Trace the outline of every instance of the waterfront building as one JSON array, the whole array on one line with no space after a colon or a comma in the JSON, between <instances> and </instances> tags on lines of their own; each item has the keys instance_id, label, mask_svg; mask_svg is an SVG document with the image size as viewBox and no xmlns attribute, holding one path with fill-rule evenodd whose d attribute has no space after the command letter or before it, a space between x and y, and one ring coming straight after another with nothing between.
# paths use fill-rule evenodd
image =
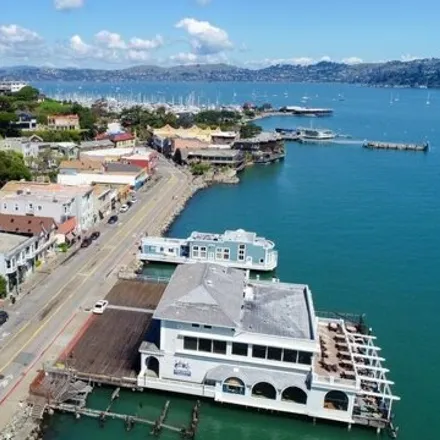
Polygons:
<instances>
[{"instance_id":1,"label":"waterfront building","mask_svg":"<svg viewBox=\"0 0 440 440\"><path fill-rule=\"evenodd\" d=\"M233 143L232 148L249 153L255 163L269 163L285 158L284 139L279 133L263 132L256 136L251 138L239 139Z\"/></svg>"},{"instance_id":2,"label":"waterfront building","mask_svg":"<svg viewBox=\"0 0 440 440\"><path fill-rule=\"evenodd\" d=\"M174 128L169 125L167 125L161 128L153 130L153 136L163 139L174 139L178 138L183 139L193 139L210 144L212 143L221 144L232 144L237 137L237 132L227 132L223 131L218 127L214 129L207 128L203 129L195 125L189 128Z\"/></svg>"},{"instance_id":3,"label":"waterfront building","mask_svg":"<svg viewBox=\"0 0 440 440\"><path fill-rule=\"evenodd\" d=\"M24 82L20 81L0 81L0 94L6 94L15 93L19 91L23 88L27 86L28 86L28 84Z\"/></svg>"},{"instance_id":4,"label":"waterfront building","mask_svg":"<svg viewBox=\"0 0 440 440\"><path fill-rule=\"evenodd\" d=\"M47 124L49 129L52 130L62 131L67 130L79 130L80 128L79 116L76 114L71 114L67 115L49 115L47 119Z\"/></svg>"},{"instance_id":5,"label":"waterfront building","mask_svg":"<svg viewBox=\"0 0 440 440\"><path fill-rule=\"evenodd\" d=\"M138 258L143 261L150 261L174 263L179 264L183 263L212 262L226 266L261 271L271 271L276 268L278 261L278 253L273 242L263 237L259 237L254 233L240 229L235 231L226 231L222 234L194 232L186 239L179 239L163 237L144 237L141 242L141 248Z\"/></svg>"},{"instance_id":6,"label":"waterfront building","mask_svg":"<svg viewBox=\"0 0 440 440\"><path fill-rule=\"evenodd\" d=\"M81 185L71 186L49 183L10 181L4 185L0 192L0 213L5 214L29 216L37 216L53 218L57 224L63 223L71 217L76 217L79 230L86 230L93 226L94 222L93 191L92 187L88 185Z\"/></svg>"},{"instance_id":7,"label":"waterfront building","mask_svg":"<svg viewBox=\"0 0 440 440\"><path fill-rule=\"evenodd\" d=\"M185 159L188 164L197 163L205 163L217 167L230 167L238 171L244 170L245 164L245 156L243 152L237 150L223 149L210 148L208 149L192 150L184 152L182 155Z\"/></svg>"},{"instance_id":8,"label":"waterfront building","mask_svg":"<svg viewBox=\"0 0 440 440\"><path fill-rule=\"evenodd\" d=\"M20 286L34 271L36 264L40 264L49 256L54 253L54 249L56 244L56 236L57 226L53 218L0 214L0 275L4 276L7 281L7 288L8 292L12 291Z\"/></svg>"},{"instance_id":9,"label":"waterfront building","mask_svg":"<svg viewBox=\"0 0 440 440\"><path fill-rule=\"evenodd\" d=\"M311 292L307 285L249 279L244 271L207 263L178 266L166 288L154 315L146 336L139 349L141 357L140 370L137 381L139 387L202 396L220 402L296 414L352 424L356 423L381 428L387 427L391 422L392 402L400 399L391 392L392 382L388 380L376 338L366 329L362 319L340 315L323 318L318 316L315 310Z\"/></svg>"},{"instance_id":10,"label":"waterfront building","mask_svg":"<svg viewBox=\"0 0 440 440\"><path fill-rule=\"evenodd\" d=\"M141 167L127 163L115 162L104 163L99 160L95 160L84 157L82 159L62 162L59 167L59 172L57 176L57 183L64 185L90 185L98 183L105 184L113 184L128 185L133 189L137 189L141 187L148 178L148 171L146 167Z\"/></svg>"}]
</instances>

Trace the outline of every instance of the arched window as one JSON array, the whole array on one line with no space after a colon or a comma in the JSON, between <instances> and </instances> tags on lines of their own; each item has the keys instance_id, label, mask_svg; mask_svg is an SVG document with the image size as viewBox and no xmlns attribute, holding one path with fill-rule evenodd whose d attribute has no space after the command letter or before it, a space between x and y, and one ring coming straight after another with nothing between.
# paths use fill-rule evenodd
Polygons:
<instances>
[{"instance_id":1,"label":"arched window","mask_svg":"<svg viewBox=\"0 0 440 440\"><path fill-rule=\"evenodd\" d=\"M245 386L244 382L240 379L235 377L230 377L223 382L223 392L227 393L244 395L245 393Z\"/></svg>"},{"instance_id":2,"label":"arched window","mask_svg":"<svg viewBox=\"0 0 440 440\"><path fill-rule=\"evenodd\" d=\"M324 401L324 408L328 409L344 411L348 411L348 406L349 400L347 394L341 391L331 391L326 394Z\"/></svg>"},{"instance_id":3,"label":"arched window","mask_svg":"<svg viewBox=\"0 0 440 440\"><path fill-rule=\"evenodd\" d=\"M148 373L149 374L156 377L159 377L159 362L157 358L152 356L146 358L145 362Z\"/></svg>"},{"instance_id":4,"label":"arched window","mask_svg":"<svg viewBox=\"0 0 440 440\"><path fill-rule=\"evenodd\" d=\"M294 403L306 405L307 401L307 396L306 392L301 389L297 387L287 387L282 393L281 399L285 401L296 402Z\"/></svg>"},{"instance_id":5,"label":"arched window","mask_svg":"<svg viewBox=\"0 0 440 440\"><path fill-rule=\"evenodd\" d=\"M273 385L270 384L266 382L260 382L256 384L255 384L252 389L252 395L253 397L257 397L275 400L277 394L276 390Z\"/></svg>"}]
</instances>

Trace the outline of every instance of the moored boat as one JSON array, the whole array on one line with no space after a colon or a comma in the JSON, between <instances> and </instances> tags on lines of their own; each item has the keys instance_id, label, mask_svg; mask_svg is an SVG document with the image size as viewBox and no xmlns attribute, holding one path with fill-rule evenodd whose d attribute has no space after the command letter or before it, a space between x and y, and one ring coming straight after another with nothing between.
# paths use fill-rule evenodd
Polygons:
<instances>
[{"instance_id":1,"label":"moored boat","mask_svg":"<svg viewBox=\"0 0 440 440\"><path fill-rule=\"evenodd\" d=\"M240 229L234 231L226 231L222 234L194 232L187 239L180 239L164 237L146 237L142 238L138 259L142 261L160 262L178 264L205 262L211 262L230 267L260 271L272 271L277 267L278 259L278 253L273 242L263 237L259 237L254 233Z\"/></svg>"}]
</instances>

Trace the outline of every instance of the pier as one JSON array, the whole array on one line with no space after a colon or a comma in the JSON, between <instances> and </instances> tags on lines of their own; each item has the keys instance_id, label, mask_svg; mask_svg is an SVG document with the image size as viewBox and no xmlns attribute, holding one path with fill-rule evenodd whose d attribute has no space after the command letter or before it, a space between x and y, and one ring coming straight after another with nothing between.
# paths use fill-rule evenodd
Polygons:
<instances>
[{"instance_id":1,"label":"pier","mask_svg":"<svg viewBox=\"0 0 440 440\"><path fill-rule=\"evenodd\" d=\"M54 411L57 411L74 414L76 418L83 416L89 417L97 419L102 423L104 423L106 418L116 419L124 421L126 423L126 427L132 426L136 423L155 427L157 422L153 420L150 420L142 417L119 413L88 408L82 408L75 405L63 403L58 403L56 404L50 404L48 407ZM177 433L181 433L181 428L163 423L161 423L160 428L166 429Z\"/></svg>"},{"instance_id":2,"label":"pier","mask_svg":"<svg viewBox=\"0 0 440 440\"><path fill-rule=\"evenodd\" d=\"M396 143L392 143L373 141L368 141L363 144L363 147L369 149L393 150L406 151L427 152L429 149L429 143L427 142L423 144L416 144Z\"/></svg>"}]
</instances>

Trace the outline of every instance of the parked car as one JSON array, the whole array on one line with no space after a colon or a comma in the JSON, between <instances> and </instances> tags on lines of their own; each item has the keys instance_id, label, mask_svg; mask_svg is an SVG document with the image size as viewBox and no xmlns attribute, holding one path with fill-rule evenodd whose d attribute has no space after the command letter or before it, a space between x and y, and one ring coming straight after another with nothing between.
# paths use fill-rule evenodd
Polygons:
<instances>
[{"instance_id":1,"label":"parked car","mask_svg":"<svg viewBox=\"0 0 440 440\"><path fill-rule=\"evenodd\" d=\"M121 206L119 210L122 214L123 213L127 212L129 208L127 204L125 204Z\"/></svg>"},{"instance_id":2,"label":"parked car","mask_svg":"<svg viewBox=\"0 0 440 440\"><path fill-rule=\"evenodd\" d=\"M114 224L118 222L118 217L117 215L113 215L109 218L108 223L109 224Z\"/></svg>"},{"instance_id":3,"label":"parked car","mask_svg":"<svg viewBox=\"0 0 440 440\"><path fill-rule=\"evenodd\" d=\"M100 300L96 302L94 307L92 311L95 314L103 314L108 305L108 301L104 300Z\"/></svg>"},{"instance_id":4,"label":"parked car","mask_svg":"<svg viewBox=\"0 0 440 440\"><path fill-rule=\"evenodd\" d=\"M87 237L86 238L85 237L81 243L81 248L86 248L91 244L92 240L91 238Z\"/></svg>"},{"instance_id":5,"label":"parked car","mask_svg":"<svg viewBox=\"0 0 440 440\"><path fill-rule=\"evenodd\" d=\"M100 234L100 232L98 231L96 231L92 233L90 237L92 239L90 240L95 240L99 238Z\"/></svg>"},{"instance_id":6,"label":"parked car","mask_svg":"<svg viewBox=\"0 0 440 440\"><path fill-rule=\"evenodd\" d=\"M7 312L5 311L0 311L0 326L1 326L6 323L9 318L9 316Z\"/></svg>"},{"instance_id":7,"label":"parked car","mask_svg":"<svg viewBox=\"0 0 440 440\"><path fill-rule=\"evenodd\" d=\"M137 198L133 197L132 196L131 203L133 204L137 202Z\"/></svg>"},{"instance_id":8,"label":"parked car","mask_svg":"<svg viewBox=\"0 0 440 440\"><path fill-rule=\"evenodd\" d=\"M132 205L132 203L129 199L126 203L128 207L131 207Z\"/></svg>"}]
</instances>

